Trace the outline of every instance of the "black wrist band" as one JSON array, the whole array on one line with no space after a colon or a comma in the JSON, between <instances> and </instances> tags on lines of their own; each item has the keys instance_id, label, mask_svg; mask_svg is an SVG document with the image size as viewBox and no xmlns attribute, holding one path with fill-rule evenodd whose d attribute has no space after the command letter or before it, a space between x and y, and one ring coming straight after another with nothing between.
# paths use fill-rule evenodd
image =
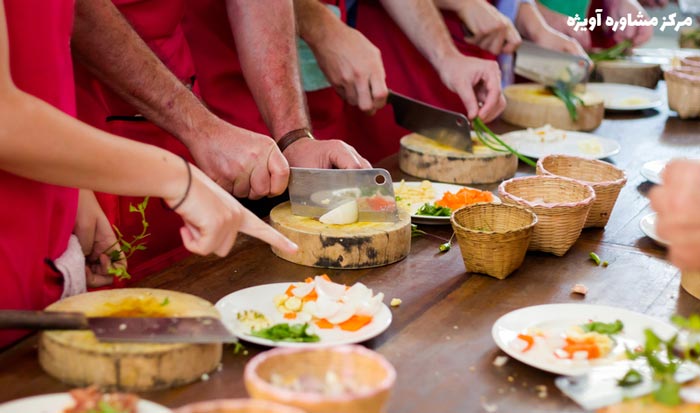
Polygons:
<instances>
[{"instance_id":1,"label":"black wrist band","mask_svg":"<svg viewBox=\"0 0 700 413\"><path fill-rule=\"evenodd\" d=\"M187 170L188 177L187 180L187 184L185 192L182 198L172 207L167 207L172 211L174 211L180 207L185 201L190 191L191 186L192 182L192 173L191 169L190 164L184 156L180 156L185 163Z\"/></svg>"},{"instance_id":2,"label":"black wrist band","mask_svg":"<svg viewBox=\"0 0 700 413\"><path fill-rule=\"evenodd\" d=\"M299 128L291 131L282 136L277 142L277 144L281 153L292 144L298 140L304 138L315 139L308 128Z\"/></svg>"}]
</instances>

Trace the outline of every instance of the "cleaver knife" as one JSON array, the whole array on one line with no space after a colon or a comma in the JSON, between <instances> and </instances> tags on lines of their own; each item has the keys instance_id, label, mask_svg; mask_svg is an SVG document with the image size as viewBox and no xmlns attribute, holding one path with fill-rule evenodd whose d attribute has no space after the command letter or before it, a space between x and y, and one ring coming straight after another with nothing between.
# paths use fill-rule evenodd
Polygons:
<instances>
[{"instance_id":1,"label":"cleaver knife","mask_svg":"<svg viewBox=\"0 0 700 413\"><path fill-rule=\"evenodd\" d=\"M583 82L587 80L591 66L591 61L585 57L573 55L544 48L529 41L523 41L516 53L515 68L515 73L528 79L546 86L555 86L562 82L567 85L575 85Z\"/></svg>"},{"instance_id":2,"label":"cleaver knife","mask_svg":"<svg viewBox=\"0 0 700 413\"><path fill-rule=\"evenodd\" d=\"M406 129L434 140L441 144L463 151L472 152L472 144L469 119L463 114L439 108L428 104L399 94L389 90L388 102L393 106L395 122Z\"/></svg>"},{"instance_id":3,"label":"cleaver knife","mask_svg":"<svg viewBox=\"0 0 700 413\"><path fill-rule=\"evenodd\" d=\"M395 222L399 220L398 213L391 176L385 169L324 169L291 167L290 172L289 184L288 188L292 214L302 216L317 218L329 211L353 199L357 200L359 209L358 222Z\"/></svg>"},{"instance_id":4,"label":"cleaver knife","mask_svg":"<svg viewBox=\"0 0 700 413\"><path fill-rule=\"evenodd\" d=\"M106 342L163 343L228 343L237 341L236 337L232 335L219 319L212 317L169 317L157 318L135 317L86 317L83 313L75 312L61 312L10 310L0 310L0 329L61 330L91 330L99 341Z\"/></svg>"}]
</instances>

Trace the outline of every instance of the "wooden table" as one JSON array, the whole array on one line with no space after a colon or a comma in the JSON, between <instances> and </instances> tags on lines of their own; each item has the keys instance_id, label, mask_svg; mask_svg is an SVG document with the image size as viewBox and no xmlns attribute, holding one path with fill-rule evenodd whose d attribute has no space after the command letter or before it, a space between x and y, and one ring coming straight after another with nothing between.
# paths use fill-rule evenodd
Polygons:
<instances>
[{"instance_id":1,"label":"wooden table","mask_svg":"<svg viewBox=\"0 0 700 413\"><path fill-rule=\"evenodd\" d=\"M585 230L579 240L563 258L534 252L528 254L522 267L507 279L501 281L482 275L465 273L458 247L444 254L437 253L439 241L428 238L414 238L410 255L401 262L380 268L364 270L327 271L334 280L345 283L361 281L376 291L384 292L388 301L396 296L404 301L400 307L392 309L393 322L386 332L364 344L386 356L397 368L398 378L388 412L481 412L496 405L499 412L581 412L580 408L553 387L553 376L512 360L500 369L492 365L494 357L502 354L491 338L491 327L498 317L517 308L544 303L580 303L614 305L666 319L674 313L700 312L700 303L679 288L679 271L664 260L665 252L642 234L638 225L640 218L650 211L646 194L651 186L638 172L645 161L676 156L700 155L700 121L682 121L663 109L626 115L609 115L596 133L621 142L622 151L611 160L627 171L628 180L606 229ZM164 272L150 277L138 286L177 290L201 296L213 302L238 289L266 283L301 280L324 271L296 265L276 258L262 242L241 235L235 248L226 259L192 257ZM142 394L145 398L173 407L196 401L217 398L247 397L242 380L242 370L247 360L265 348L248 345L249 355L234 354L233 347L225 350L222 371L211 375L209 380L170 390ZM30 338L0 354L0 402L29 395L65 391L67 387L44 374L38 364L34 338ZM402 178L395 155L379 165L390 169L395 179ZM574 283L584 283L590 290L585 298L569 294ZM597 267L587 258L592 250L611 264L606 268ZM431 232L446 237L451 235L450 227L430 227ZM541 399L535 389L537 385L547 386L548 396ZM532 174L534 169L522 165L519 174ZM512 129L504 124L496 124L495 130L501 132Z\"/></svg>"}]
</instances>

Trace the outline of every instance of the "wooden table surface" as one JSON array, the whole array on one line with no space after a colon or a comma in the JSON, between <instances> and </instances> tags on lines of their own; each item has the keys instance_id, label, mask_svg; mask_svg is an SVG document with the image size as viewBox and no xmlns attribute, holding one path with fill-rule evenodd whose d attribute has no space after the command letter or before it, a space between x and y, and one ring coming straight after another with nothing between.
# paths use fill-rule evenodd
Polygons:
<instances>
[{"instance_id":1,"label":"wooden table surface","mask_svg":"<svg viewBox=\"0 0 700 413\"><path fill-rule=\"evenodd\" d=\"M384 292L387 300L398 296L403 302L399 308L392 308L393 322L385 333L363 344L386 356L398 370L398 378L389 406L388 412L481 412L496 405L499 412L581 412L580 408L560 393L553 385L554 376L512 360L500 369L492 365L495 356L502 355L491 337L491 326L503 314L522 307L548 303L579 303L612 305L666 319L674 313L700 312L700 303L679 288L679 271L665 260L665 251L643 235L639 228L639 220L650 211L647 193L651 186L638 172L645 161L676 156L700 156L700 121L683 121L663 108L630 114L608 114L596 134L617 140L623 149L610 160L627 172L628 182L605 229L587 229L565 257L529 252L522 267L505 280L466 273L458 247L444 254L438 254L438 241L428 238L414 238L410 255L399 263L375 269L326 271L336 282L349 283L361 281L376 291ZM139 286L177 290L201 296L213 302L236 290L265 283L301 280L324 271L296 265L275 257L266 244L242 235L232 253L225 259L191 257L168 270L144 280ZM241 372L247 360L265 348L247 344L249 355L234 354L233 347L225 350L222 371L212 374L209 380L169 390L141 394L146 398L171 407L205 399L246 397ZM0 402L31 395L64 391L69 388L44 374L38 364L35 338L30 338L0 354ZM395 180L402 178L395 155L379 164L389 169ZM585 298L569 293L575 283L584 283L590 290ZM607 268L594 266L587 256L592 250L609 263ZM449 237L452 231L447 227L424 227L437 235ZM534 388L539 385L547 386L548 396L541 399ZM500 133L515 128L496 122L494 129ZM532 174L534 169L521 165L518 175Z\"/></svg>"}]
</instances>

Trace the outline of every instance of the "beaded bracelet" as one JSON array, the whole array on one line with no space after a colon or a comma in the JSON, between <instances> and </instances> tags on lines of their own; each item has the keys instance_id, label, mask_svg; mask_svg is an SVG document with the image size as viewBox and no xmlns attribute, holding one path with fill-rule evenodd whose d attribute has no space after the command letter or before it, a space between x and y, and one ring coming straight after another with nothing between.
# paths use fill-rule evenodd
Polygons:
<instances>
[{"instance_id":1,"label":"beaded bracelet","mask_svg":"<svg viewBox=\"0 0 700 413\"><path fill-rule=\"evenodd\" d=\"M291 131L282 136L277 142L280 152L284 152L285 149L298 140L304 138L315 139L308 128L299 128Z\"/></svg>"},{"instance_id":2,"label":"beaded bracelet","mask_svg":"<svg viewBox=\"0 0 700 413\"><path fill-rule=\"evenodd\" d=\"M185 162L187 170L188 178L186 190L181 200L172 207L166 206L169 210L174 211L178 208L184 203L187 198L188 194L189 194L192 183L192 173L190 164L185 157L181 156L179 157Z\"/></svg>"}]
</instances>

